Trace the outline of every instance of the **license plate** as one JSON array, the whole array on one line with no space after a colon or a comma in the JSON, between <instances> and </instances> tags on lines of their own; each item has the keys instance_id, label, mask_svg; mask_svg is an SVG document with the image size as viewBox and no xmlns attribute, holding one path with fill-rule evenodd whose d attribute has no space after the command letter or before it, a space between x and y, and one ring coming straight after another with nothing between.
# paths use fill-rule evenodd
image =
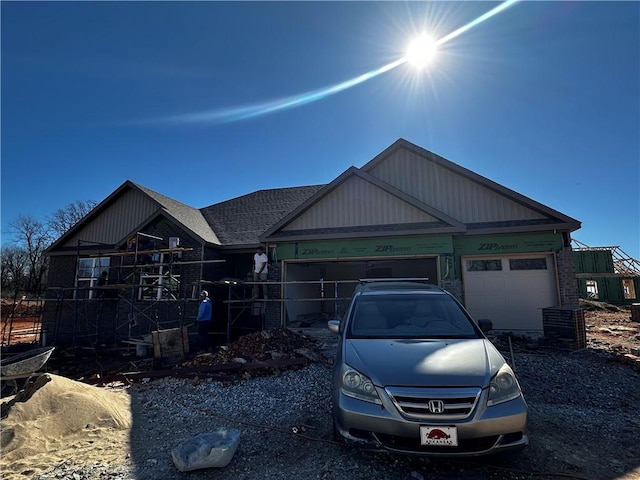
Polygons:
<instances>
[{"instance_id":1,"label":"license plate","mask_svg":"<svg viewBox=\"0 0 640 480\"><path fill-rule=\"evenodd\" d=\"M449 446L453 447L458 446L457 428L450 426L421 426L420 431L421 445L430 446Z\"/></svg>"}]
</instances>

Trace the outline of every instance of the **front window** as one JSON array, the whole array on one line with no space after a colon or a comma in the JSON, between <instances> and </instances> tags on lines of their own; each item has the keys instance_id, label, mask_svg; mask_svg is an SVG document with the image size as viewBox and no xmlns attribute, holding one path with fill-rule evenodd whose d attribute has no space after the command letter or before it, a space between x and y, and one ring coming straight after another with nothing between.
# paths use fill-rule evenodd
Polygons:
<instances>
[{"instance_id":1,"label":"front window","mask_svg":"<svg viewBox=\"0 0 640 480\"><path fill-rule=\"evenodd\" d=\"M76 298L83 299L81 298L90 299L99 297L99 291L97 288L100 284L101 277L107 277L110 263L110 257L92 257L88 258L79 258L78 267L76 278Z\"/></svg>"},{"instance_id":2,"label":"front window","mask_svg":"<svg viewBox=\"0 0 640 480\"><path fill-rule=\"evenodd\" d=\"M398 295L365 295L358 298L353 308L349 322L348 333L349 338L402 338L406 339L435 338L477 338L478 334L471 321L459 305L450 297L446 295L424 295L400 294Z\"/></svg>"}]
</instances>

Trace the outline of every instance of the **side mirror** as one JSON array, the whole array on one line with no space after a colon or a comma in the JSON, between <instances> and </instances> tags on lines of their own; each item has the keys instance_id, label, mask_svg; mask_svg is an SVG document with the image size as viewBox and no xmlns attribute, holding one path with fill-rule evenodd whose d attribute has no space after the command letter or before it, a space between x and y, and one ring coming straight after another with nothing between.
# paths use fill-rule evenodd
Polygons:
<instances>
[{"instance_id":1,"label":"side mirror","mask_svg":"<svg viewBox=\"0 0 640 480\"><path fill-rule=\"evenodd\" d=\"M486 333L493 329L492 321L488 319L478 319L477 323L482 332Z\"/></svg>"},{"instance_id":2,"label":"side mirror","mask_svg":"<svg viewBox=\"0 0 640 480\"><path fill-rule=\"evenodd\" d=\"M329 331L335 334L338 334L340 330L340 324L341 324L340 320L330 320L327 322L327 326L329 330Z\"/></svg>"}]
</instances>

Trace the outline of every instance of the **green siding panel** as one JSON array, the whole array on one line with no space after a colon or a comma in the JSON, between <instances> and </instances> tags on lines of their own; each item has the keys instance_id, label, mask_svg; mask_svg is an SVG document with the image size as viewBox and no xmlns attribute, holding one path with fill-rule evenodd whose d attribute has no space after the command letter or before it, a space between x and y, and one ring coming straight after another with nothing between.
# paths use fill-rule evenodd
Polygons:
<instances>
[{"instance_id":1,"label":"green siding panel","mask_svg":"<svg viewBox=\"0 0 640 480\"><path fill-rule=\"evenodd\" d=\"M612 253L610 250L586 250L582 251L573 251L575 268L577 273L613 273L614 269Z\"/></svg>"},{"instance_id":2,"label":"green siding panel","mask_svg":"<svg viewBox=\"0 0 640 480\"><path fill-rule=\"evenodd\" d=\"M622 288L622 283L620 278L612 277L608 277L610 278L605 278L599 283L603 283L606 296L604 297L607 302L618 304L623 302L624 298Z\"/></svg>"},{"instance_id":3,"label":"green siding panel","mask_svg":"<svg viewBox=\"0 0 640 480\"><path fill-rule=\"evenodd\" d=\"M492 255L501 254L545 252L556 251L562 248L563 244L562 234L545 233L547 234L523 234L484 236L460 236L455 238L455 246L456 254L461 255Z\"/></svg>"},{"instance_id":4,"label":"green siding panel","mask_svg":"<svg viewBox=\"0 0 640 480\"><path fill-rule=\"evenodd\" d=\"M581 278L577 279L580 298L586 299L590 299L587 293L586 286L587 281L595 281L598 289L598 296L597 301L620 305L637 303L640 295L640 277L633 277L636 299L628 299L624 298L624 294L623 283L624 277L618 277L614 276L610 277L595 276L591 278Z\"/></svg>"},{"instance_id":5,"label":"green siding panel","mask_svg":"<svg viewBox=\"0 0 640 480\"><path fill-rule=\"evenodd\" d=\"M270 246L272 257L277 260L306 259L326 259L364 257L372 257L424 255L449 254L453 252L453 241L451 236L441 235L443 236L384 238L379 238L314 242L278 243L275 247Z\"/></svg>"}]
</instances>

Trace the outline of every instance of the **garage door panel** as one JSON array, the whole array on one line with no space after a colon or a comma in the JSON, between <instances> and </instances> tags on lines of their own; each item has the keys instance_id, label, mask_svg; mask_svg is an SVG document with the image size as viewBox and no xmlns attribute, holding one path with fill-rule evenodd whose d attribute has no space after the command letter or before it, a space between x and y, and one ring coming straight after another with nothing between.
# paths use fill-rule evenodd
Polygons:
<instances>
[{"instance_id":1,"label":"garage door panel","mask_svg":"<svg viewBox=\"0 0 640 480\"><path fill-rule=\"evenodd\" d=\"M503 275L492 275L481 279L481 282L485 291L490 291L494 290L499 291L503 291L506 287L505 283L505 279Z\"/></svg>"},{"instance_id":2,"label":"garage door panel","mask_svg":"<svg viewBox=\"0 0 640 480\"><path fill-rule=\"evenodd\" d=\"M542 308L557 305L557 292L552 257L547 255L523 259L523 257L502 257L500 262L495 257L488 261L474 262L476 265L485 263L494 270L482 271L467 271L472 262L464 260L463 278L465 293L465 307L476 318L486 318L491 319L496 330L542 330ZM510 270L512 266L519 269Z\"/></svg>"},{"instance_id":3,"label":"garage door panel","mask_svg":"<svg viewBox=\"0 0 640 480\"><path fill-rule=\"evenodd\" d=\"M469 295L467 299L467 303L473 305L474 317L477 318L488 318L492 319L501 314L500 312L504 311L506 307L506 299L504 295L497 295L489 293L483 295Z\"/></svg>"}]
</instances>

